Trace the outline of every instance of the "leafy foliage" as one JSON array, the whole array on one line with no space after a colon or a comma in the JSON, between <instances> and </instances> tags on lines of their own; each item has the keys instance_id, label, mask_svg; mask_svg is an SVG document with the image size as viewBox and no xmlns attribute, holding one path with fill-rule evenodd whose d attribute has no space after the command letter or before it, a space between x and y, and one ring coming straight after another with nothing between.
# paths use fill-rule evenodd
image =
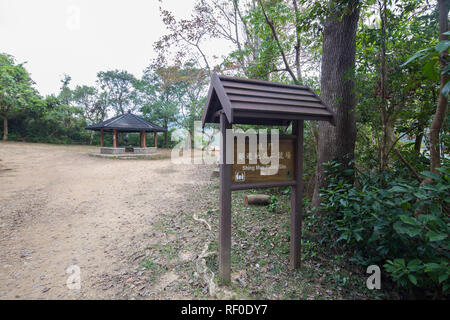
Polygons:
<instances>
[{"instance_id":1,"label":"leafy foliage","mask_svg":"<svg viewBox=\"0 0 450 320\"><path fill-rule=\"evenodd\" d=\"M134 89L136 78L128 72L123 70L112 70L104 72L99 72L97 75L99 87L103 90L107 102L113 109L117 115L123 114L129 110L134 109L132 103L132 98L135 92Z\"/></svg>"},{"instance_id":2,"label":"leafy foliage","mask_svg":"<svg viewBox=\"0 0 450 320\"><path fill-rule=\"evenodd\" d=\"M350 261L363 266L374 264L383 264L385 269L399 286L404 288L417 287L428 289L439 288L443 294L449 294L450 282L448 278L450 268L448 264L450 243L449 235L450 221L449 217L450 207L450 167L439 168L441 176L426 171L421 174L434 180L434 184L426 185L419 185L398 177L393 179L385 185L381 184L379 177L358 174L358 187L345 183L345 176L353 173L349 171L340 171L341 164L334 162L326 164L330 179L329 187L321 191L324 198L323 207L327 214L320 219L321 231L321 241L337 248L353 253Z\"/></svg>"},{"instance_id":3,"label":"leafy foliage","mask_svg":"<svg viewBox=\"0 0 450 320\"><path fill-rule=\"evenodd\" d=\"M417 62L421 64L422 73L429 79L436 81L439 77L439 56L442 52L447 51L450 46L450 40L439 41L435 46L425 48L418 51L409 58L402 66L406 66L412 64L413 62ZM442 90L442 94L448 97L450 90L450 80L444 86ZM450 61L447 61L442 71L440 72L450 75ZM443 34L450 35L450 31Z\"/></svg>"},{"instance_id":4,"label":"leafy foliage","mask_svg":"<svg viewBox=\"0 0 450 320\"><path fill-rule=\"evenodd\" d=\"M28 73L23 66L23 64L15 64L14 58L12 56L5 54L0 54L0 117L4 119L4 124L6 125L9 118L16 116L22 112L24 112L30 102L37 98L37 92L32 86L32 81ZM4 127L4 139L7 140L7 134Z\"/></svg>"}]
</instances>

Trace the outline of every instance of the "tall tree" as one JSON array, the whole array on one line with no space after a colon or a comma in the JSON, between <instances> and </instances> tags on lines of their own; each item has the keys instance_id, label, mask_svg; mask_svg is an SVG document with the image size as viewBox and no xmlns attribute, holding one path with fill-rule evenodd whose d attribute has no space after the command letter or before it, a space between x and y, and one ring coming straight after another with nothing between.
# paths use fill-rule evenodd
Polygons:
<instances>
[{"instance_id":1,"label":"tall tree","mask_svg":"<svg viewBox=\"0 0 450 320\"><path fill-rule=\"evenodd\" d=\"M83 110L84 117L92 123L97 123L104 120L106 116L109 109L109 106L106 99L106 94L103 92L99 92L95 87L83 85L75 88L72 93L72 100L74 104ZM90 136L90 143L92 143L94 132L95 131L91 131Z\"/></svg>"},{"instance_id":2,"label":"tall tree","mask_svg":"<svg viewBox=\"0 0 450 320\"><path fill-rule=\"evenodd\" d=\"M339 1L329 0L329 14L324 26L323 37L323 46L321 82L321 98L336 112L335 126L325 122L319 122L318 151L318 160L316 172L316 181L313 199L313 205L317 206L320 202L319 189L327 186L327 180L322 163L336 159L347 167L351 167L354 159L354 153L356 134L356 126L354 108L356 103L355 99L354 84L355 53L356 49L355 38L360 9L358 0Z\"/></svg>"},{"instance_id":3,"label":"tall tree","mask_svg":"<svg viewBox=\"0 0 450 320\"><path fill-rule=\"evenodd\" d=\"M296 51L296 57L297 75L289 63L288 58L286 52L286 48L282 44L280 40L280 35L278 31L274 22L273 16L269 16L269 15L266 11L265 5L262 0L257 0L260 6L265 20L267 24L270 28L272 36L283 62L283 70L289 74L291 78L294 83L300 83L302 78L298 78L299 73L301 75L299 59L300 57L299 53L300 49L300 36L298 32L300 26L294 29L297 31L296 38L296 43L294 47ZM295 15L296 21L299 25L298 16L298 7L296 2L294 0ZM268 5L272 7L277 7L277 3L274 3L274 1L269 1Z\"/></svg>"},{"instance_id":4,"label":"tall tree","mask_svg":"<svg viewBox=\"0 0 450 320\"><path fill-rule=\"evenodd\" d=\"M82 108L76 106L72 106L65 103L58 97L57 97L51 95L46 97L44 101L45 105L45 109L41 119L48 137L45 137L50 140L56 137L59 137L63 139L73 135L79 135L80 131L84 129L86 122L84 117Z\"/></svg>"},{"instance_id":5,"label":"tall tree","mask_svg":"<svg viewBox=\"0 0 450 320\"><path fill-rule=\"evenodd\" d=\"M160 125L166 129L164 136L164 146L168 147L168 127L177 120L178 111L178 105L176 89L174 85L169 81L170 77L168 76L171 72L171 69L152 66L145 69L141 82L140 80L137 85L139 93L136 97L140 100L135 105L142 105L141 109L142 113L152 121Z\"/></svg>"},{"instance_id":6,"label":"tall tree","mask_svg":"<svg viewBox=\"0 0 450 320\"><path fill-rule=\"evenodd\" d=\"M122 70L111 70L113 71L99 72L97 75L98 80L97 81L100 87L103 91L105 93L108 104L112 107L117 116L125 113L130 109L134 109L134 107L131 103L135 88L136 78L130 73L126 71Z\"/></svg>"},{"instance_id":7,"label":"tall tree","mask_svg":"<svg viewBox=\"0 0 450 320\"><path fill-rule=\"evenodd\" d=\"M72 79L68 74L64 74L63 79L61 79L61 83L62 85L60 89L60 94L59 92L58 98L61 102L69 106L72 100L72 91L69 86Z\"/></svg>"},{"instance_id":8,"label":"tall tree","mask_svg":"<svg viewBox=\"0 0 450 320\"><path fill-rule=\"evenodd\" d=\"M430 128L430 171L437 173L436 169L440 167L440 145L439 136L444 120L445 120L448 107L448 97L444 92L444 87L447 85L450 78L448 68L448 17L450 0L438 0L439 24L439 39L441 42L446 43L447 49L443 50L439 55L439 59L441 68L440 87L440 91L438 103Z\"/></svg>"},{"instance_id":9,"label":"tall tree","mask_svg":"<svg viewBox=\"0 0 450 320\"><path fill-rule=\"evenodd\" d=\"M178 124L189 131L193 140L194 126L194 122L200 120L203 110L204 104L206 101L207 87L209 75L208 71L206 70L195 68L193 63L187 63L181 68L175 70L171 79L167 79L174 88L174 92L177 98L179 109L179 115L177 121Z\"/></svg>"},{"instance_id":10,"label":"tall tree","mask_svg":"<svg viewBox=\"0 0 450 320\"><path fill-rule=\"evenodd\" d=\"M27 107L32 99L37 96L37 93L32 86L32 81L28 73L23 66L23 64L15 64L14 58L12 56L5 54L0 54L0 116L3 120L3 140L8 140L8 119L16 115Z\"/></svg>"},{"instance_id":11,"label":"tall tree","mask_svg":"<svg viewBox=\"0 0 450 320\"><path fill-rule=\"evenodd\" d=\"M380 71L381 79L380 83L381 99L381 111L382 133L382 142L380 156L380 171L383 171L386 165L387 158L386 151L387 153L388 137L388 123L386 91L386 35L387 13L387 4L386 0L382 1L378 0L378 4L381 23L381 36Z\"/></svg>"},{"instance_id":12,"label":"tall tree","mask_svg":"<svg viewBox=\"0 0 450 320\"><path fill-rule=\"evenodd\" d=\"M109 107L106 100L105 93L99 92L95 87L83 85L82 86L78 86L73 90L72 97L73 102L84 110L84 117L93 123L99 122L104 120L107 114Z\"/></svg>"},{"instance_id":13,"label":"tall tree","mask_svg":"<svg viewBox=\"0 0 450 320\"><path fill-rule=\"evenodd\" d=\"M418 62L412 63L408 69L401 67L413 52L422 50L431 42L435 42L436 30L436 19L433 6L428 3L418 1L400 0L395 2L388 0L379 0L375 5L362 5L360 21L357 34L356 92L358 97L357 111L358 141L355 152L359 154L358 167L366 166L389 172L396 158L392 156L394 150L403 145L402 140L414 137L416 160L414 164L419 161L425 129L437 104L435 100L438 93L437 83L438 75L431 60L421 66ZM404 151L409 150L407 146Z\"/></svg>"},{"instance_id":14,"label":"tall tree","mask_svg":"<svg viewBox=\"0 0 450 320\"><path fill-rule=\"evenodd\" d=\"M448 49L450 45L448 38L450 34L448 27L449 0L439 0L437 3L437 9L435 18L438 26L439 37L439 41L436 45L436 39L429 41L428 45L432 44L432 46L418 51L407 60L403 65L410 65L415 66L411 62L415 61L421 67L421 71L423 75L431 80L436 84L439 84L438 94L433 94L433 99L421 102L424 105L432 103L436 106L431 122L429 130L430 171L439 174L438 169L441 165L441 161L446 159L441 153L441 142L443 149L448 148L448 134L440 139L441 130L445 127L445 121L448 121L446 114L448 109L448 96L450 92L450 62L448 58ZM423 181L424 184L431 183L433 179L428 178ZM413 168L410 164L408 167Z\"/></svg>"},{"instance_id":15,"label":"tall tree","mask_svg":"<svg viewBox=\"0 0 450 320\"><path fill-rule=\"evenodd\" d=\"M192 15L189 19L177 20L173 14L169 11L161 9L161 14L169 33L165 35L154 45L158 55L157 64L162 65L171 64L168 53L174 50L167 50L178 48L172 60L178 64L194 59L199 67L211 70L231 71L252 78L302 83L303 77L302 71L308 68L317 69L320 39L315 35L321 27L320 18L323 14L323 6L320 1L294 0L241 0L225 1L197 0ZM219 62L220 57L210 57L207 53L206 47L211 39L220 39L228 43L232 51L220 65L214 66L214 62Z\"/></svg>"}]
</instances>

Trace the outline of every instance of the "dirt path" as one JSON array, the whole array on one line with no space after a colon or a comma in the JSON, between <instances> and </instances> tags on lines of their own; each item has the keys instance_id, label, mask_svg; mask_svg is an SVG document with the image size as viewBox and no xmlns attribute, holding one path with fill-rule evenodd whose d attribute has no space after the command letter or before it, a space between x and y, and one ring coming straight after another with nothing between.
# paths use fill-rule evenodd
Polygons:
<instances>
[{"instance_id":1,"label":"dirt path","mask_svg":"<svg viewBox=\"0 0 450 320\"><path fill-rule=\"evenodd\" d=\"M93 149L88 147L17 143L0 143L0 299L92 299L129 298L123 294L123 284L110 279L128 279L130 256L144 248L150 242L157 243L168 235L153 232L151 224L160 215L175 212L185 207L191 187L207 183L210 171L204 167L180 165L173 165L169 159L159 160L112 160L89 157L86 152ZM68 289L66 282L69 276L66 271L69 266L79 266L81 274L81 289ZM164 281L171 282L170 273L157 285L164 286ZM191 200L190 205L196 206Z\"/></svg>"}]
</instances>

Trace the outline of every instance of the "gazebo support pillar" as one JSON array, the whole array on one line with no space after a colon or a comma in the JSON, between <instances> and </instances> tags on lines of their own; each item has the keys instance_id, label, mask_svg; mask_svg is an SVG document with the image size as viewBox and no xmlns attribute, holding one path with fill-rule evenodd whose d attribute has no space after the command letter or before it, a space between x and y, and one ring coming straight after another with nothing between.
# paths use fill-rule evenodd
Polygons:
<instances>
[{"instance_id":1,"label":"gazebo support pillar","mask_svg":"<svg viewBox=\"0 0 450 320\"><path fill-rule=\"evenodd\" d=\"M117 131L115 128L113 131L113 147L116 148L117 148Z\"/></svg>"},{"instance_id":2,"label":"gazebo support pillar","mask_svg":"<svg viewBox=\"0 0 450 320\"><path fill-rule=\"evenodd\" d=\"M141 148L146 148L146 133L145 131L141 131L140 134L140 144Z\"/></svg>"},{"instance_id":3,"label":"gazebo support pillar","mask_svg":"<svg viewBox=\"0 0 450 320\"><path fill-rule=\"evenodd\" d=\"M102 129L100 129L101 146L102 148L104 145L104 130Z\"/></svg>"},{"instance_id":4,"label":"gazebo support pillar","mask_svg":"<svg viewBox=\"0 0 450 320\"><path fill-rule=\"evenodd\" d=\"M154 146L156 149L157 145L157 133L155 130L154 135Z\"/></svg>"}]
</instances>

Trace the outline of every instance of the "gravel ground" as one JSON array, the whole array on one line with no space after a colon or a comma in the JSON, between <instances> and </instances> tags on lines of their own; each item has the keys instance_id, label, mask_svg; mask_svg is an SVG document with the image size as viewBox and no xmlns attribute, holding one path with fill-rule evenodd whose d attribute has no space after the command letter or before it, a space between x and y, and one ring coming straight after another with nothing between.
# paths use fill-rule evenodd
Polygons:
<instances>
[{"instance_id":1,"label":"gravel ground","mask_svg":"<svg viewBox=\"0 0 450 320\"><path fill-rule=\"evenodd\" d=\"M157 160L113 160L90 157L87 153L97 150L93 147L0 142L0 299L128 299L136 297L136 292L144 292L141 297L170 299L177 298L191 299L189 290L178 294L173 284L178 276L169 268L165 268L163 274L158 275L158 281L151 283L141 278L135 262L143 258L135 253L148 251L148 244L166 243L170 237L181 237L154 230L153 222L165 215L174 215L178 212L196 212L201 201L192 201L193 193L209 183L210 167L195 165L173 165L169 159ZM67 281L70 276L66 269L74 270L79 267L81 279L81 288L68 288ZM181 260L196 254L192 252L179 252ZM135 291L125 290L131 282ZM174 289L165 290L169 286Z\"/></svg>"}]
</instances>

